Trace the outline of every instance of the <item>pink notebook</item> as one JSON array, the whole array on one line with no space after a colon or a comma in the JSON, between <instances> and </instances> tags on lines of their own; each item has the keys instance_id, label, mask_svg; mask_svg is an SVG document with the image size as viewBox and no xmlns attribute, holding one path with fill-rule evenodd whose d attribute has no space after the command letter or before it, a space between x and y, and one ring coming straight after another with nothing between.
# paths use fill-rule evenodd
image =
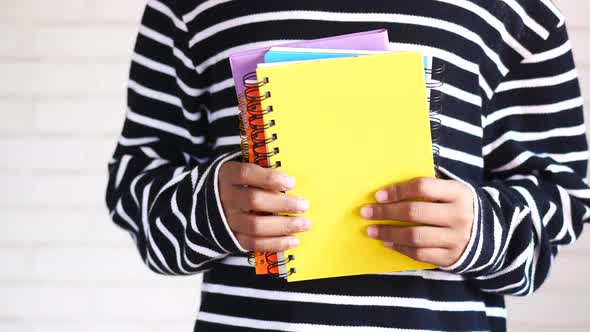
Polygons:
<instances>
[{"instance_id":1,"label":"pink notebook","mask_svg":"<svg viewBox=\"0 0 590 332\"><path fill-rule=\"evenodd\" d=\"M349 49L368 50L383 51L388 50L389 40L387 30L382 29L350 34L319 39L278 45L273 46L296 47L319 48L338 49ZM264 63L264 55L271 47L267 47L244 51L233 54L229 57L232 74L235 84L236 94L239 95L244 92L244 86L243 79L246 74L254 72L258 63Z\"/></svg>"}]
</instances>

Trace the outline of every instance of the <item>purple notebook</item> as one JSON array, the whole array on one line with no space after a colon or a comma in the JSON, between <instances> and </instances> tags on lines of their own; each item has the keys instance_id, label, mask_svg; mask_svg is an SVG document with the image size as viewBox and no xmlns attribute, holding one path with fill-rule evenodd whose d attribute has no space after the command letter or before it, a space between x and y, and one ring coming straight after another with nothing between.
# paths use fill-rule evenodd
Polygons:
<instances>
[{"instance_id":1,"label":"purple notebook","mask_svg":"<svg viewBox=\"0 0 590 332\"><path fill-rule=\"evenodd\" d=\"M389 42L387 30L381 29L325 38L278 45L272 46L295 47L321 48L338 49L353 49L366 50L387 51ZM232 73L235 84L236 94L240 96L244 91L243 77L247 74L255 71L257 64L264 63L264 55L271 47L267 47L244 51L233 54L229 57Z\"/></svg>"}]
</instances>

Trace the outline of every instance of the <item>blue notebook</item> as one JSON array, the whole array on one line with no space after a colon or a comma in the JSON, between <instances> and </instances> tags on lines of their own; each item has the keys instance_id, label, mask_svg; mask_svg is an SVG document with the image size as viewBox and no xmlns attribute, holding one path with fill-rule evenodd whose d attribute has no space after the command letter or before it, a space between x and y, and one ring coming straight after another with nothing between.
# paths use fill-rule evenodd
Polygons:
<instances>
[{"instance_id":1,"label":"blue notebook","mask_svg":"<svg viewBox=\"0 0 590 332\"><path fill-rule=\"evenodd\" d=\"M352 50L340 49L301 48L291 47L273 47L265 53L264 59L264 63L294 62L336 58L352 57L366 55L386 53L389 51ZM432 59L429 55L423 57L425 72L425 79L429 82L429 73L432 68Z\"/></svg>"},{"instance_id":2,"label":"blue notebook","mask_svg":"<svg viewBox=\"0 0 590 332\"><path fill-rule=\"evenodd\" d=\"M336 58L349 57L364 55L385 53L386 51L351 50L329 49L307 48L279 47L273 47L265 54L264 61L266 63L301 61Z\"/></svg>"}]
</instances>

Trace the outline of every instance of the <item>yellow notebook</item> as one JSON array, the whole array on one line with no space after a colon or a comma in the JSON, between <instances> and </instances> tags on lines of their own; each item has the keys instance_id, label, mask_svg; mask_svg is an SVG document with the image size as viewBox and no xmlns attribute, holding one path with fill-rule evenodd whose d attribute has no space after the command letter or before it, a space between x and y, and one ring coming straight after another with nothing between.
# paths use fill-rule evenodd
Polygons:
<instances>
[{"instance_id":1,"label":"yellow notebook","mask_svg":"<svg viewBox=\"0 0 590 332\"><path fill-rule=\"evenodd\" d=\"M380 242L366 237L366 227L371 224L383 223L400 224L392 221L370 222L361 219L359 210L364 204L374 202L374 193L386 185L418 177L434 175L429 113L426 96L423 56L414 52L403 52L287 64L257 69L257 77L263 84L259 87L265 124L274 124L265 130L264 136L269 140L266 151L274 151L268 161L297 180L296 188L290 193L310 200L310 208L305 214L314 223L310 231L297 235L302 242L299 246L284 253L287 259L286 270L295 272L288 276L288 282L324 278L433 268L435 266L415 261L386 247Z\"/></svg>"}]
</instances>

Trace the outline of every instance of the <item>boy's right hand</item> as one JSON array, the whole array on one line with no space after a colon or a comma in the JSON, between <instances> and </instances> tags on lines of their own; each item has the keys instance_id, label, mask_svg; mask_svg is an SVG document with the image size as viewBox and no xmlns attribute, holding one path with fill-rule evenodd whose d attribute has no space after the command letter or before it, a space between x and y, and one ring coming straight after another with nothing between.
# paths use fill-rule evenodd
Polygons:
<instances>
[{"instance_id":1,"label":"boy's right hand","mask_svg":"<svg viewBox=\"0 0 590 332\"><path fill-rule=\"evenodd\" d=\"M219 186L221 199L228 224L242 247L246 250L260 252L279 252L298 246L299 240L291 234L309 230L311 226L311 221L305 217L297 216L293 217L263 214L288 213L296 214L305 212L310 205L305 199L282 193L281 191L293 190L296 180L283 173L256 165L231 161L226 163L221 167L219 175Z\"/></svg>"}]
</instances>

